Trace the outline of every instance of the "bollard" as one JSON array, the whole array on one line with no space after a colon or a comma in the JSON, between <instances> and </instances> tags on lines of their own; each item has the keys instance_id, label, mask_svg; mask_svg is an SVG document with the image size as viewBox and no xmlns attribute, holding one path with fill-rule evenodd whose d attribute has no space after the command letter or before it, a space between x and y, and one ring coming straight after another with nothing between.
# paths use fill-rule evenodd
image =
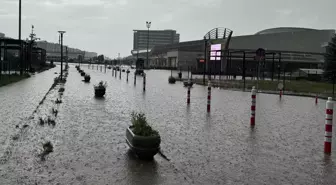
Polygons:
<instances>
[{"instance_id":1,"label":"bollard","mask_svg":"<svg viewBox=\"0 0 336 185\"><path fill-rule=\"evenodd\" d=\"M208 89L207 104L207 111L209 114L211 107L211 83L209 79L208 84Z\"/></svg>"},{"instance_id":2,"label":"bollard","mask_svg":"<svg viewBox=\"0 0 336 185\"><path fill-rule=\"evenodd\" d=\"M97 65L97 71L98 69L98 63Z\"/></svg>"},{"instance_id":3,"label":"bollard","mask_svg":"<svg viewBox=\"0 0 336 185\"><path fill-rule=\"evenodd\" d=\"M102 66L100 66L100 72L102 72Z\"/></svg>"},{"instance_id":4,"label":"bollard","mask_svg":"<svg viewBox=\"0 0 336 185\"><path fill-rule=\"evenodd\" d=\"M115 70L115 79L117 76L117 70Z\"/></svg>"},{"instance_id":5,"label":"bollard","mask_svg":"<svg viewBox=\"0 0 336 185\"><path fill-rule=\"evenodd\" d=\"M328 97L328 99L326 103L326 108L325 131L325 136L324 149L324 153L329 154L331 153L332 139L332 130L333 112L333 102L331 97Z\"/></svg>"},{"instance_id":6,"label":"bollard","mask_svg":"<svg viewBox=\"0 0 336 185\"><path fill-rule=\"evenodd\" d=\"M252 101L251 108L251 112L250 125L253 126L255 125L255 121L256 105L256 91L255 86L253 86L251 92L252 96L251 94Z\"/></svg>"},{"instance_id":7,"label":"bollard","mask_svg":"<svg viewBox=\"0 0 336 185\"><path fill-rule=\"evenodd\" d=\"M315 100L315 104L318 104L318 94L316 94Z\"/></svg>"},{"instance_id":8,"label":"bollard","mask_svg":"<svg viewBox=\"0 0 336 185\"><path fill-rule=\"evenodd\" d=\"M121 79L121 68L120 70L119 79Z\"/></svg>"},{"instance_id":9,"label":"bollard","mask_svg":"<svg viewBox=\"0 0 336 185\"><path fill-rule=\"evenodd\" d=\"M112 68L112 78L114 75L114 70Z\"/></svg>"},{"instance_id":10,"label":"bollard","mask_svg":"<svg viewBox=\"0 0 336 185\"><path fill-rule=\"evenodd\" d=\"M143 73L143 91L146 91L146 75L147 74Z\"/></svg>"},{"instance_id":11,"label":"bollard","mask_svg":"<svg viewBox=\"0 0 336 185\"><path fill-rule=\"evenodd\" d=\"M187 105L191 104L190 103L190 85L189 86L188 84L187 97ZM190 80L189 78L188 83L190 84Z\"/></svg>"},{"instance_id":12,"label":"bollard","mask_svg":"<svg viewBox=\"0 0 336 185\"><path fill-rule=\"evenodd\" d=\"M88 63L88 69L90 69L90 65Z\"/></svg>"},{"instance_id":13,"label":"bollard","mask_svg":"<svg viewBox=\"0 0 336 185\"><path fill-rule=\"evenodd\" d=\"M279 94L280 100L282 97L282 89L281 91L280 89Z\"/></svg>"},{"instance_id":14,"label":"bollard","mask_svg":"<svg viewBox=\"0 0 336 185\"><path fill-rule=\"evenodd\" d=\"M134 71L134 85L136 85L136 73Z\"/></svg>"},{"instance_id":15,"label":"bollard","mask_svg":"<svg viewBox=\"0 0 336 185\"><path fill-rule=\"evenodd\" d=\"M126 80L128 83L128 77L129 73L127 73L127 77Z\"/></svg>"}]
</instances>

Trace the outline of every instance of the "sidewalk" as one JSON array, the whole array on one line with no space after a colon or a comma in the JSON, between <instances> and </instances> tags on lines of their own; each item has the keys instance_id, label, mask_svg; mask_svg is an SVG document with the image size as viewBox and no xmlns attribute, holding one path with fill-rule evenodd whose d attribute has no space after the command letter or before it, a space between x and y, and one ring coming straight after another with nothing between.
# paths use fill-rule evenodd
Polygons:
<instances>
[{"instance_id":1,"label":"sidewalk","mask_svg":"<svg viewBox=\"0 0 336 185\"><path fill-rule=\"evenodd\" d=\"M298 81L286 81L285 87L285 91L283 91L283 95L297 96L306 97L316 97L317 94L320 99L326 99L329 97L333 97L332 90L332 84L318 83L314 82ZM240 91L251 92L252 86L256 86L256 81L246 80L245 89L243 91L244 85L242 80L221 80L215 79L217 80L211 80L212 87L216 87L236 91ZM279 94L279 91L275 89L277 89L277 81L259 81L259 89L260 87L259 93L270 94ZM203 79L192 79L196 85L204 85ZM303 91L298 91L299 86L304 86ZM184 81L188 79L183 79L175 78L179 81ZM208 85L208 80L205 78L205 85ZM314 87L314 83L320 86L318 87ZM292 83L287 88L286 84L290 84L288 83ZM290 89L296 90L292 92ZM313 91L315 92L310 92L309 90ZM294 87L297 85L298 87Z\"/></svg>"}]
</instances>

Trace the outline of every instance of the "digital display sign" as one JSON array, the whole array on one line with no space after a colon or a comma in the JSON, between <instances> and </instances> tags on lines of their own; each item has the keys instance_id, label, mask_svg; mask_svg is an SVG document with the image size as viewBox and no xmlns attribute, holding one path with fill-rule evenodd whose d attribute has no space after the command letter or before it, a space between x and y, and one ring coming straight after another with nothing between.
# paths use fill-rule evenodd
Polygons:
<instances>
[{"instance_id":1,"label":"digital display sign","mask_svg":"<svg viewBox=\"0 0 336 185\"><path fill-rule=\"evenodd\" d=\"M212 46L211 44L210 59L211 60L221 60L221 44L213 44Z\"/></svg>"}]
</instances>

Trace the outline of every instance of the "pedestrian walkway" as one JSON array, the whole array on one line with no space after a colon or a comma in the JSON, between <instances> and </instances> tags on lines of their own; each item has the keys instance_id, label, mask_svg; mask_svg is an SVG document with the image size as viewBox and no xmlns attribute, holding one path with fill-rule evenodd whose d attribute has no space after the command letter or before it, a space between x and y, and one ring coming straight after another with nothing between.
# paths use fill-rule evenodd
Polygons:
<instances>
[{"instance_id":1,"label":"pedestrian walkway","mask_svg":"<svg viewBox=\"0 0 336 185\"><path fill-rule=\"evenodd\" d=\"M10 139L10 133L12 133L18 123L26 120L32 113L50 87L53 81L54 77L57 77L54 73L59 71L60 67L56 67L41 73L38 73L28 78L15 83L0 87L0 127L1 125L0 134L0 144L3 146L0 146L0 153L2 153L4 148L6 148L7 141Z\"/></svg>"}]
</instances>

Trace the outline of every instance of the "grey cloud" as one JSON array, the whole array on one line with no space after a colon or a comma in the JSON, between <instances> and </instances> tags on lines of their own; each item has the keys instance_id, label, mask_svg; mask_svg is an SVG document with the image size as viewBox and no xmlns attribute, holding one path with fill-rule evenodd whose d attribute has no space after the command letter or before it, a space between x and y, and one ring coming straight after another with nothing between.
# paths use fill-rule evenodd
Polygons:
<instances>
[{"instance_id":1,"label":"grey cloud","mask_svg":"<svg viewBox=\"0 0 336 185\"><path fill-rule=\"evenodd\" d=\"M206 32L215 27L227 27L233 30L235 35L252 34L266 28L281 26L297 26L321 28L336 28L332 19L335 15L333 8L336 4L335 0L326 0L322 2L301 0L281 0L256 0L252 1L242 0L192 0L79 0L25 0L23 4L23 13L24 19L22 29L24 35L29 35L31 23L35 25L37 34L44 39L57 42L57 30L62 29L66 30L65 43L75 47L98 52L114 58L119 52L123 56L130 54L132 43L133 29L146 29L145 21L152 21L152 29L176 29L181 35L181 40L188 40L201 39ZM12 36L17 37L17 0L0 0L0 31Z\"/></svg>"}]
</instances>

